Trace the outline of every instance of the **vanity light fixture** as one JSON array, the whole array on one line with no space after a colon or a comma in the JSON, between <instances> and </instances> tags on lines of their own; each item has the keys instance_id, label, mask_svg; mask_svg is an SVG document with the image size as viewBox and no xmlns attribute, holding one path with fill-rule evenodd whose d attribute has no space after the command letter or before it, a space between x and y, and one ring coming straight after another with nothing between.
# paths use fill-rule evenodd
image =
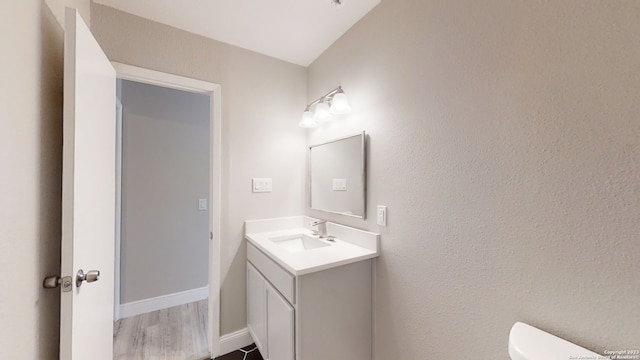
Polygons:
<instances>
[{"instance_id":1,"label":"vanity light fixture","mask_svg":"<svg viewBox=\"0 0 640 360\"><path fill-rule=\"evenodd\" d=\"M315 106L314 120L318 122L324 122L332 120L332 115L329 110L330 109L328 103L323 100L322 100Z\"/></svg>"},{"instance_id":2,"label":"vanity light fixture","mask_svg":"<svg viewBox=\"0 0 640 360\"><path fill-rule=\"evenodd\" d=\"M305 128L312 128L318 126L318 122L326 122L331 120L333 115L341 115L350 113L351 109L346 96L340 85L338 87L325 95L313 101L306 107L298 126ZM310 111L313 106L315 106L315 112Z\"/></svg>"},{"instance_id":3,"label":"vanity light fixture","mask_svg":"<svg viewBox=\"0 0 640 360\"><path fill-rule=\"evenodd\" d=\"M340 115L344 114L348 114L351 112L351 108L349 104L346 96L340 87L339 91L333 95L331 107L329 111L333 114Z\"/></svg>"},{"instance_id":4,"label":"vanity light fixture","mask_svg":"<svg viewBox=\"0 0 640 360\"><path fill-rule=\"evenodd\" d=\"M310 128L317 127L318 123L314 120L313 116L313 112L310 111L310 107L308 106L307 106L302 116L302 120L299 122L299 126L305 128Z\"/></svg>"}]
</instances>

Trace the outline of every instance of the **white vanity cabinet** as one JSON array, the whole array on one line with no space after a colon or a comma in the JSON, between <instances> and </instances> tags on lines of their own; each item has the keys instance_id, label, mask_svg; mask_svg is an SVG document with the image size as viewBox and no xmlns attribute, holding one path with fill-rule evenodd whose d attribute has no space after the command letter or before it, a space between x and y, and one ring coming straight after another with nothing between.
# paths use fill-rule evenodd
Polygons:
<instances>
[{"instance_id":1,"label":"white vanity cabinet","mask_svg":"<svg viewBox=\"0 0 640 360\"><path fill-rule=\"evenodd\" d=\"M372 360L372 260L368 259L296 276L283 268L251 243L247 243L247 307L248 329L265 360Z\"/></svg>"},{"instance_id":2,"label":"white vanity cabinet","mask_svg":"<svg viewBox=\"0 0 640 360\"><path fill-rule=\"evenodd\" d=\"M295 360L294 347L294 331L295 327L294 322L294 308L271 286L267 283L267 335L268 353L269 359Z\"/></svg>"},{"instance_id":3,"label":"white vanity cabinet","mask_svg":"<svg viewBox=\"0 0 640 360\"><path fill-rule=\"evenodd\" d=\"M247 263L248 309L247 308L248 329L265 360L271 359L294 360L294 309L260 273L253 265Z\"/></svg>"},{"instance_id":4,"label":"white vanity cabinet","mask_svg":"<svg viewBox=\"0 0 640 360\"><path fill-rule=\"evenodd\" d=\"M253 266L247 263L247 327L257 346L264 355L268 353L267 341L267 281Z\"/></svg>"}]
</instances>

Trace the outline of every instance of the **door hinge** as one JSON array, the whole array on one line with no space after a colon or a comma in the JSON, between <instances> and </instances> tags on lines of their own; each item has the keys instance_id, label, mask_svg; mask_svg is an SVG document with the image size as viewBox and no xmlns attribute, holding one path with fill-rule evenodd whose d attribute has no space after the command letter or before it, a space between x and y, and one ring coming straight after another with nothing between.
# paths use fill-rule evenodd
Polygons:
<instances>
[{"instance_id":1,"label":"door hinge","mask_svg":"<svg viewBox=\"0 0 640 360\"><path fill-rule=\"evenodd\" d=\"M43 281L43 287L51 289L61 286L63 292L70 292L72 289L72 280L70 276L62 277L56 275L54 276L50 276L46 277Z\"/></svg>"},{"instance_id":2,"label":"door hinge","mask_svg":"<svg viewBox=\"0 0 640 360\"><path fill-rule=\"evenodd\" d=\"M213 240L213 234L214 233L210 232L210 240Z\"/></svg>"}]
</instances>

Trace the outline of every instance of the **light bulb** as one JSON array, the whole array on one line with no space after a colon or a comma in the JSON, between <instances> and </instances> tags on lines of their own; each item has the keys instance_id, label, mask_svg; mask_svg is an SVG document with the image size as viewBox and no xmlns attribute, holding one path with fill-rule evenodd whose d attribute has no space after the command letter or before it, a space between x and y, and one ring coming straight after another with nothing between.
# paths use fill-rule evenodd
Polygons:
<instances>
[{"instance_id":1,"label":"light bulb","mask_svg":"<svg viewBox=\"0 0 640 360\"><path fill-rule=\"evenodd\" d=\"M314 120L314 116L311 111L307 109L303 113L301 121L299 122L299 126L305 128L310 128L317 127L318 123Z\"/></svg>"},{"instance_id":2,"label":"light bulb","mask_svg":"<svg viewBox=\"0 0 640 360\"><path fill-rule=\"evenodd\" d=\"M339 93L334 94L332 100L332 104L330 110L331 114L347 114L351 113L351 108L348 102L346 95L342 92L337 92Z\"/></svg>"},{"instance_id":3,"label":"light bulb","mask_svg":"<svg viewBox=\"0 0 640 360\"><path fill-rule=\"evenodd\" d=\"M322 101L316 105L315 109L314 120L316 121L323 122L330 121L332 118L331 114L329 111L329 107L327 103L323 101Z\"/></svg>"}]
</instances>

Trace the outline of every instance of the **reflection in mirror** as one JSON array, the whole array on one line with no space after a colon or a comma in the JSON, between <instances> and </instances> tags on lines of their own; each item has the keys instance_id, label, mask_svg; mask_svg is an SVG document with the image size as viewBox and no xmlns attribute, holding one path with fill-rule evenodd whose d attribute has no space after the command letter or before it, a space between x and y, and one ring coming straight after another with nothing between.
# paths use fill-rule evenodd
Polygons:
<instances>
[{"instance_id":1,"label":"reflection in mirror","mask_svg":"<svg viewBox=\"0 0 640 360\"><path fill-rule=\"evenodd\" d=\"M366 178L365 173L365 132L309 147L309 173L310 205L311 209L357 217L365 219Z\"/></svg>"}]
</instances>

